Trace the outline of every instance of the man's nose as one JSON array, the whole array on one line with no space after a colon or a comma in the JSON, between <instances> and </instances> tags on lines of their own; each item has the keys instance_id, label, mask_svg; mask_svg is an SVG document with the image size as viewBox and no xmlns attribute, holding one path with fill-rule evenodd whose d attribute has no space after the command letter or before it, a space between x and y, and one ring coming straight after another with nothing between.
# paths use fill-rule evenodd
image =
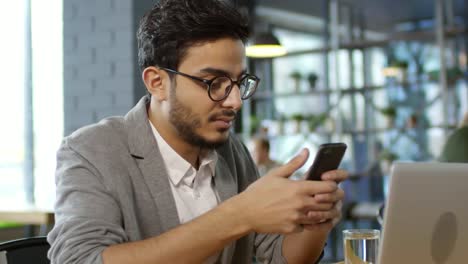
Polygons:
<instances>
[{"instance_id":1,"label":"man's nose","mask_svg":"<svg viewBox=\"0 0 468 264\"><path fill-rule=\"evenodd\" d=\"M230 93L226 99L222 101L222 106L227 108L231 108L233 110L237 112L242 106L242 101L239 87L235 84L232 85L234 85Z\"/></svg>"}]
</instances>

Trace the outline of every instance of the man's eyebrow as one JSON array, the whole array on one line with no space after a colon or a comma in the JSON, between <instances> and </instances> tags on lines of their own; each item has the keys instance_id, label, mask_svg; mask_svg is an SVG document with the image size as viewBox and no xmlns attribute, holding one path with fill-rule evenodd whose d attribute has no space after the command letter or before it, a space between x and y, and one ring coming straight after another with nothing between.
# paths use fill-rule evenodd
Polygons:
<instances>
[{"instance_id":1,"label":"man's eyebrow","mask_svg":"<svg viewBox=\"0 0 468 264\"><path fill-rule=\"evenodd\" d=\"M198 71L201 73L205 73L212 74L216 76L230 76L230 73L224 70L215 68L207 67L209 68L204 68ZM247 71L245 68L238 77L240 77L244 75Z\"/></svg>"}]
</instances>

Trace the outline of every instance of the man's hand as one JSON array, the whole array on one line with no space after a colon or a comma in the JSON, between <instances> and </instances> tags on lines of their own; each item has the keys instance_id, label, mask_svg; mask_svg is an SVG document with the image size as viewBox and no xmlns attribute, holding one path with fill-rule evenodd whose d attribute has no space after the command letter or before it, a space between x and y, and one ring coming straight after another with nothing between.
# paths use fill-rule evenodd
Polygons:
<instances>
[{"instance_id":1,"label":"man's hand","mask_svg":"<svg viewBox=\"0 0 468 264\"><path fill-rule=\"evenodd\" d=\"M288 179L296 170L303 166L309 155L308 150L304 149L301 153L286 164L273 170L254 183L237 197L240 207L238 212L244 216L251 230L260 233L282 233L284 234L302 230L303 224L315 224L324 219L330 219L339 218L334 203L342 198L342 191L338 191L337 183L333 180L319 181L295 181ZM340 173L338 179L344 178Z\"/></svg>"},{"instance_id":2,"label":"man's hand","mask_svg":"<svg viewBox=\"0 0 468 264\"><path fill-rule=\"evenodd\" d=\"M327 205L331 209L327 211L308 211L307 216L312 221L308 223L303 223L304 228L308 230L322 229L322 228L331 230L341 219L342 200L344 197L344 191L338 187L334 192L317 194L314 198L316 202L322 205ZM329 181L339 183L347 179L349 174L343 170L335 170L324 173L321 177L322 181ZM312 222L314 219L316 222Z\"/></svg>"}]
</instances>

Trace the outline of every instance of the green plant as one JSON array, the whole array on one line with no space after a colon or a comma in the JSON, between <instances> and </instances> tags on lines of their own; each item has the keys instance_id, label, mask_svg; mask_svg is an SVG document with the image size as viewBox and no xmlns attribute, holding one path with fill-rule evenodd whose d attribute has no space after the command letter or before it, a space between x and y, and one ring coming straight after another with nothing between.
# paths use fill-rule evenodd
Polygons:
<instances>
[{"instance_id":1,"label":"green plant","mask_svg":"<svg viewBox=\"0 0 468 264\"><path fill-rule=\"evenodd\" d=\"M454 67L446 70L446 76L447 80L449 83L453 83L457 81L458 79L463 77L464 76L464 72L459 68L458 67ZM427 73L430 80L433 81L438 81L439 79L440 74L440 70L432 70L434 71L430 71Z\"/></svg>"},{"instance_id":2,"label":"green plant","mask_svg":"<svg viewBox=\"0 0 468 264\"><path fill-rule=\"evenodd\" d=\"M312 72L308 74L307 79L309 83L312 88L315 87L316 83L316 82L318 79L318 75L316 73Z\"/></svg>"},{"instance_id":3,"label":"green plant","mask_svg":"<svg viewBox=\"0 0 468 264\"><path fill-rule=\"evenodd\" d=\"M314 131L324 123L328 118L328 117L327 113L320 113L322 114L314 115L315 114L310 115L307 117L309 129L310 131Z\"/></svg>"},{"instance_id":4,"label":"green plant","mask_svg":"<svg viewBox=\"0 0 468 264\"><path fill-rule=\"evenodd\" d=\"M390 62L388 66L390 67L394 67L403 69L407 69L409 65L409 63L407 61L403 60L394 60L390 61Z\"/></svg>"},{"instance_id":5,"label":"green plant","mask_svg":"<svg viewBox=\"0 0 468 264\"><path fill-rule=\"evenodd\" d=\"M290 73L289 76L293 81L293 88L295 92L299 92L301 85L301 81L302 77L301 73L297 71L294 71Z\"/></svg>"},{"instance_id":6,"label":"green plant","mask_svg":"<svg viewBox=\"0 0 468 264\"><path fill-rule=\"evenodd\" d=\"M379 158L380 160L384 160L392 162L398 159L399 158L398 155L391 151L387 149L385 149L379 154Z\"/></svg>"},{"instance_id":7,"label":"green plant","mask_svg":"<svg viewBox=\"0 0 468 264\"><path fill-rule=\"evenodd\" d=\"M303 121L304 120L304 116L301 114L293 114L291 117L291 119L296 121L299 122Z\"/></svg>"},{"instance_id":8,"label":"green plant","mask_svg":"<svg viewBox=\"0 0 468 264\"><path fill-rule=\"evenodd\" d=\"M383 108L379 110L381 114L382 114L390 118L395 118L397 114L397 110L396 108L392 106L388 106L388 107Z\"/></svg>"},{"instance_id":9,"label":"green plant","mask_svg":"<svg viewBox=\"0 0 468 264\"><path fill-rule=\"evenodd\" d=\"M302 78L302 74L301 73L297 71L294 71L290 73L289 76L291 78L296 80L300 80Z\"/></svg>"}]
</instances>

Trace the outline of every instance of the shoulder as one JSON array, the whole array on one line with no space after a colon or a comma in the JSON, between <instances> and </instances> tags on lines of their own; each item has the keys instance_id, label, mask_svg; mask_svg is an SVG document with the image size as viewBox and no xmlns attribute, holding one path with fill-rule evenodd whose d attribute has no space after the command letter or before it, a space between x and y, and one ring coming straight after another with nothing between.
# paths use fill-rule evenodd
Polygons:
<instances>
[{"instance_id":1,"label":"shoulder","mask_svg":"<svg viewBox=\"0 0 468 264\"><path fill-rule=\"evenodd\" d=\"M440 156L438 161L447 162L467 162L468 158L466 150L468 147L468 127L463 127L454 131L448 138L444 145Z\"/></svg>"},{"instance_id":2,"label":"shoulder","mask_svg":"<svg viewBox=\"0 0 468 264\"><path fill-rule=\"evenodd\" d=\"M123 117L111 117L102 120L98 123L90 125L80 128L64 139L64 142L71 148L79 152L106 152L115 150L117 148L121 148L127 144L127 135L125 127L125 122Z\"/></svg>"},{"instance_id":3,"label":"shoulder","mask_svg":"<svg viewBox=\"0 0 468 264\"><path fill-rule=\"evenodd\" d=\"M464 126L458 129L458 133L465 135L468 135L468 125L466 126Z\"/></svg>"},{"instance_id":4,"label":"shoulder","mask_svg":"<svg viewBox=\"0 0 468 264\"><path fill-rule=\"evenodd\" d=\"M457 129L450 135L448 140L450 141L457 142L463 142L467 141L468 137L468 126L465 126Z\"/></svg>"}]
</instances>

